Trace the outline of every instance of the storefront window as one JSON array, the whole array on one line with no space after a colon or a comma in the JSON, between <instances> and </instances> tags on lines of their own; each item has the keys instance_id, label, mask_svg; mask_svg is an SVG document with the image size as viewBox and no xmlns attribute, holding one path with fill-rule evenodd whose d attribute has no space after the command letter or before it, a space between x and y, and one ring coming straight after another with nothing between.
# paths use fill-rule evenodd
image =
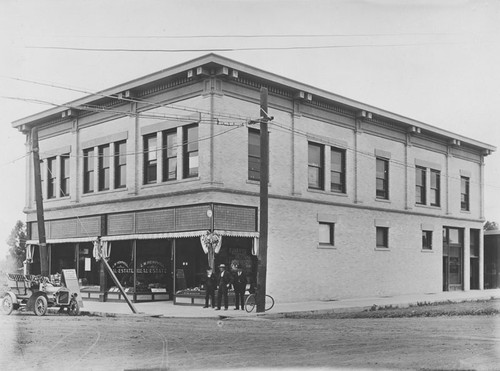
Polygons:
<instances>
[{"instance_id":1,"label":"storefront window","mask_svg":"<svg viewBox=\"0 0 500 371\"><path fill-rule=\"evenodd\" d=\"M108 262L115 275L122 286L127 289L133 287L134 283L134 265L132 245L132 241L113 241L111 242L107 242L111 244L110 257ZM115 284L109 276L107 282L107 288L115 287Z\"/></svg>"},{"instance_id":2,"label":"storefront window","mask_svg":"<svg viewBox=\"0 0 500 371\"><path fill-rule=\"evenodd\" d=\"M50 263L50 274L61 274L63 269L75 269L75 251L74 244L52 244L50 247Z\"/></svg>"},{"instance_id":3,"label":"storefront window","mask_svg":"<svg viewBox=\"0 0 500 371\"><path fill-rule=\"evenodd\" d=\"M137 259L136 268L136 293L163 293L170 292L171 282L171 243L167 240L138 240L136 252Z\"/></svg>"}]
</instances>

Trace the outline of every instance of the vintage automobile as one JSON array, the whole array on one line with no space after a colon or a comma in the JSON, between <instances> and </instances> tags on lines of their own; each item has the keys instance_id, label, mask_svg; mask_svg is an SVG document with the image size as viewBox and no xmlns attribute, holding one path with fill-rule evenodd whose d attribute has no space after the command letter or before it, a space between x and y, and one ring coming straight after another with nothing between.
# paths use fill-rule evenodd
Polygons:
<instances>
[{"instance_id":1,"label":"vintage automobile","mask_svg":"<svg viewBox=\"0 0 500 371\"><path fill-rule=\"evenodd\" d=\"M22 310L29 311L33 310L37 316L41 316L45 315L49 307L59 307L61 312L66 311L70 315L78 315L80 310L77 298L77 293L73 293L59 282L52 281L47 277L36 275L30 275L7 273L9 287L9 291L7 291L1 300L1 310L7 315L11 314L13 310Z\"/></svg>"}]
</instances>

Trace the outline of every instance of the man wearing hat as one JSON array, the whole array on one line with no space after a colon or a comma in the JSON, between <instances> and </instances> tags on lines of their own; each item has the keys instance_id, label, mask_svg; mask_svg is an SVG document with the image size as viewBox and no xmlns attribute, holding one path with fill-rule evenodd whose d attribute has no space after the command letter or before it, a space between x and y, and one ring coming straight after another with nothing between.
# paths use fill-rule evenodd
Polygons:
<instances>
[{"instance_id":1,"label":"man wearing hat","mask_svg":"<svg viewBox=\"0 0 500 371\"><path fill-rule=\"evenodd\" d=\"M226 268L225 264L220 264L219 267L220 273L218 279L218 285L217 304L217 308L214 310L220 310L221 308L222 297L224 297L224 304L225 310L228 310L228 291L232 281L230 272L226 271Z\"/></svg>"},{"instance_id":2,"label":"man wearing hat","mask_svg":"<svg viewBox=\"0 0 500 371\"><path fill-rule=\"evenodd\" d=\"M237 268L237 272L233 275L233 284L235 295L235 310L239 310L240 304L242 311L244 308L244 296L246 289L247 281L245 273L243 271L242 267L239 263L236 268Z\"/></svg>"}]
</instances>

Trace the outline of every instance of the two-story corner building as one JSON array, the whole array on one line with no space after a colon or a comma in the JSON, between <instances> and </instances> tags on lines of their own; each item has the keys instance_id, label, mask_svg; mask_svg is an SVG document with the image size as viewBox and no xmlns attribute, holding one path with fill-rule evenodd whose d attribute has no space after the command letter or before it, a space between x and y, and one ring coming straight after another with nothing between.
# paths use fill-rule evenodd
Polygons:
<instances>
[{"instance_id":1,"label":"two-story corner building","mask_svg":"<svg viewBox=\"0 0 500 371\"><path fill-rule=\"evenodd\" d=\"M120 294L92 255L94 240L105 244L111 267L134 300L174 300L193 303L207 264L239 262L251 280L255 280L259 234L260 151L259 112L260 87L268 87L270 123L269 233L267 259L267 291L282 302L483 288L484 159L495 147L216 55L210 54L14 122L13 126L26 135L26 151L30 155L32 128L38 128L42 173L44 206L51 275L65 268L75 268L86 295L104 300L119 299ZM34 262L31 269L37 270L37 232L32 155L27 158L26 214ZM203 241L208 233L220 241L213 257Z\"/></svg>"}]
</instances>

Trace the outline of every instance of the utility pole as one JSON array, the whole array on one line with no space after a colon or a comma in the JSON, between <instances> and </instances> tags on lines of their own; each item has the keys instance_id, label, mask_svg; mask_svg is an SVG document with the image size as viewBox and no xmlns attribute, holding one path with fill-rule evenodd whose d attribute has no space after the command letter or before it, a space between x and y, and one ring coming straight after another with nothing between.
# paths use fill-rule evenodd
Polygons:
<instances>
[{"instance_id":1,"label":"utility pole","mask_svg":"<svg viewBox=\"0 0 500 371\"><path fill-rule=\"evenodd\" d=\"M40 253L41 275L47 277L49 276L48 257L48 250L46 242L45 226L43 206L41 177L40 162L39 148L38 133L38 129L35 125L32 129L31 137L32 141L32 147L34 171L34 178L35 194L37 217L38 234Z\"/></svg>"},{"instance_id":2,"label":"utility pole","mask_svg":"<svg viewBox=\"0 0 500 371\"><path fill-rule=\"evenodd\" d=\"M260 89L260 111L259 115L260 119L260 207L259 230L260 231L259 242L258 263L256 296L257 312L265 312L265 306L266 285L267 263L268 227L268 194L269 172L269 144L268 121L268 89L263 87Z\"/></svg>"}]
</instances>

